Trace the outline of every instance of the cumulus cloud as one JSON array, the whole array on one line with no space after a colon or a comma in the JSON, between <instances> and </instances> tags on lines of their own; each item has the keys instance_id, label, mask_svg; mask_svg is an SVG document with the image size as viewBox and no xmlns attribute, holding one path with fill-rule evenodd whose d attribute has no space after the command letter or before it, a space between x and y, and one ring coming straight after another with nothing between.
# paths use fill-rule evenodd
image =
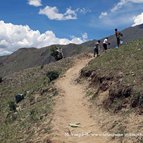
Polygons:
<instances>
[{"instance_id":1,"label":"cumulus cloud","mask_svg":"<svg viewBox=\"0 0 143 143\"><path fill-rule=\"evenodd\" d=\"M83 43L84 40L84 42L88 40L88 36L87 33L83 33L81 38L75 37L76 36L71 36L71 40L72 38L71 43L80 43L78 44Z\"/></svg>"},{"instance_id":2,"label":"cumulus cloud","mask_svg":"<svg viewBox=\"0 0 143 143\"><path fill-rule=\"evenodd\" d=\"M124 6L129 3L139 3L137 4L142 3L143 3L143 0L120 0L111 10L111 12L114 12L118 10Z\"/></svg>"},{"instance_id":3,"label":"cumulus cloud","mask_svg":"<svg viewBox=\"0 0 143 143\"><path fill-rule=\"evenodd\" d=\"M142 13L138 15L133 18L134 22L132 26L134 26L138 25L143 24L143 11Z\"/></svg>"},{"instance_id":4,"label":"cumulus cloud","mask_svg":"<svg viewBox=\"0 0 143 143\"><path fill-rule=\"evenodd\" d=\"M28 0L28 4L36 7L42 6L41 0Z\"/></svg>"},{"instance_id":5,"label":"cumulus cloud","mask_svg":"<svg viewBox=\"0 0 143 143\"><path fill-rule=\"evenodd\" d=\"M90 9L82 8L77 8L75 11L82 14L86 14L91 12L91 10Z\"/></svg>"},{"instance_id":6,"label":"cumulus cloud","mask_svg":"<svg viewBox=\"0 0 143 143\"><path fill-rule=\"evenodd\" d=\"M47 31L44 33L40 33L37 29L36 31L31 29L29 26L25 25L15 25L11 23L5 23L4 21L0 21L0 55L7 54L11 53L20 48L27 47L27 48L31 47L35 47L39 48L55 44L60 44L65 45L71 43L79 44L85 42L88 38L87 34L85 33L81 36L83 37L76 37L74 36L68 39L69 38L58 38L53 31Z\"/></svg>"},{"instance_id":7,"label":"cumulus cloud","mask_svg":"<svg viewBox=\"0 0 143 143\"><path fill-rule=\"evenodd\" d=\"M143 0L119 0L112 8L105 12L101 12L101 13L98 18L100 24L97 24L97 20L92 20L91 22L91 26L98 27L100 27L100 25L105 26L116 27L127 26L131 25L134 26L142 23L142 15L140 15L138 16L137 14L142 11ZM135 16L136 14L137 16Z\"/></svg>"},{"instance_id":8,"label":"cumulus cloud","mask_svg":"<svg viewBox=\"0 0 143 143\"><path fill-rule=\"evenodd\" d=\"M48 6L44 7L46 8L40 9L39 14L44 15L45 15L51 20L70 20L77 19L77 16L76 11L72 10L71 8L67 8L66 12L64 13L60 13L57 7L53 6L55 7Z\"/></svg>"},{"instance_id":9,"label":"cumulus cloud","mask_svg":"<svg viewBox=\"0 0 143 143\"><path fill-rule=\"evenodd\" d=\"M0 56L12 54L10 53L13 53L4 49L0 48Z\"/></svg>"},{"instance_id":10,"label":"cumulus cloud","mask_svg":"<svg viewBox=\"0 0 143 143\"><path fill-rule=\"evenodd\" d=\"M101 19L109 14L106 12L101 12L100 16L98 17Z\"/></svg>"}]
</instances>

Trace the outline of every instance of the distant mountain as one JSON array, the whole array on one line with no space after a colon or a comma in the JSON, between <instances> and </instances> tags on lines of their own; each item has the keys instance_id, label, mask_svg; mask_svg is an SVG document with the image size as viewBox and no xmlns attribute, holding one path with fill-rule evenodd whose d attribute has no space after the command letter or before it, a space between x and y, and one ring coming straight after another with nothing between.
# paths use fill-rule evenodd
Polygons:
<instances>
[{"instance_id":1,"label":"distant mountain","mask_svg":"<svg viewBox=\"0 0 143 143\"><path fill-rule=\"evenodd\" d=\"M33 48L22 48L18 50L12 54L7 56L4 56L0 57L0 76L4 76L8 74L22 70L28 68L41 65L50 63L55 61L53 57L50 56L50 46L39 49ZM63 48L63 52L65 57L69 57L74 55L79 54L83 52L92 51L93 49L94 43L95 45L96 40L92 40L79 45L74 44L62 45L55 45ZM124 38L123 36L124 43L129 42L133 40L137 40L138 39L143 38L143 24L138 26L128 28L122 31ZM116 39L114 35L110 35L112 36L108 36L111 43L110 47L112 48L115 47L116 43ZM114 34L114 30L113 28L113 32ZM102 40L105 38L101 39Z\"/></svg>"},{"instance_id":2,"label":"distant mountain","mask_svg":"<svg viewBox=\"0 0 143 143\"><path fill-rule=\"evenodd\" d=\"M0 76L4 76L8 74L10 74L14 72L20 71L24 69L33 67L42 65L52 63L50 62L55 62L55 60L50 54L50 50L51 46L47 47L45 47L40 49L32 48L22 48L18 50L12 54L7 56L4 56L0 57ZM88 48L81 46L83 45L70 44L68 45L55 45L63 48L63 52L65 57L69 57L83 52L84 51L88 50Z\"/></svg>"},{"instance_id":3,"label":"distant mountain","mask_svg":"<svg viewBox=\"0 0 143 143\"><path fill-rule=\"evenodd\" d=\"M123 34L123 39L124 43L126 43L134 40L141 39L143 38L143 24L133 27L130 27L126 29L125 29L122 31L121 31ZM111 43L110 47L112 48L116 46L116 37L114 35L110 35L112 36L109 36L109 40ZM114 28L113 31L114 33Z\"/></svg>"},{"instance_id":4,"label":"distant mountain","mask_svg":"<svg viewBox=\"0 0 143 143\"><path fill-rule=\"evenodd\" d=\"M123 39L124 43L139 39L143 38L143 24L133 27L131 27L127 28L120 32L124 33L123 34ZM113 31L113 35L106 36L109 38L110 44L111 42L110 48L114 48L116 45L116 38L114 34L114 28ZM91 41L89 41L82 44L82 46L84 46L93 47L95 42L97 41L95 40ZM102 41L103 41L105 37L101 39L98 39Z\"/></svg>"}]
</instances>

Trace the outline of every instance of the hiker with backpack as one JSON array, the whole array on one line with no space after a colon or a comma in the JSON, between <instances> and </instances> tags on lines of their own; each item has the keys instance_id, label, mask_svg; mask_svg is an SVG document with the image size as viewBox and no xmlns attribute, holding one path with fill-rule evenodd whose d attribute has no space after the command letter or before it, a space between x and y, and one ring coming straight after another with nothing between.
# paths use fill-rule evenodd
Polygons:
<instances>
[{"instance_id":1,"label":"hiker with backpack","mask_svg":"<svg viewBox=\"0 0 143 143\"><path fill-rule=\"evenodd\" d=\"M57 52L57 56L56 54L58 60L62 59L63 58L64 58L63 52L61 47L58 47L56 51Z\"/></svg>"},{"instance_id":2,"label":"hiker with backpack","mask_svg":"<svg viewBox=\"0 0 143 143\"><path fill-rule=\"evenodd\" d=\"M51 56L53 56L54 57L56 61L61 60L63 58L64 58L63 52L61 47L54 46L51 51Z\"/></svg>"},{"instance_id":3,"label":"hiker with backpack","mask_svg":"<svg viewBox=\"0 0 143 143\"><path fill-rule=\"evenodd\" d=\"M121 38L122 40L123 34L122 33L117 30L119 29L115 29L115 34L117 41L117 47L119 48L122 43L121 42Z\"/></svg>"},{"instance_id":4,"label":"hiker with backpack","mask_svg":"<svg viewBox=\"0 0 143 143\"><path fill-rule=\"evenodd\" d=\"M110 41L109 43L108 38L107 36L103 41L103 46L105 53L108 48L108 45L110 45Z\"/></svg>"},{"instance_id":5,"label":"hiker with backpack","mask_svg":"<svg viewBox=\"0 0 143 143\"><path fill-rule=\"evenodd\" d=\"M94 52L94 58L96 54L98 58L99 55L99 51L100 45L100 40L99 40L95 43Z\"/></svg>"}]
</instances>

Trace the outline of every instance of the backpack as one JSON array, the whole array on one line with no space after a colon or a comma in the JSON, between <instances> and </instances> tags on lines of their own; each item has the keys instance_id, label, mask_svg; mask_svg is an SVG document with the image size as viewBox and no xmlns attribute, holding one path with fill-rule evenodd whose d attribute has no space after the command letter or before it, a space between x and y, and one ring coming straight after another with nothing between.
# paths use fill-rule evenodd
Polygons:
<instances>
[{"instance_id":1,"label":"backpack","mask_svg":"<svg viewBox=\"0 0 143 143\"><path fill-rule=\"evenodd\" d=\"M123 35L120 31L119 34L122 38L123 36Z\"/></svg>"},{"instance_id":2,"label":"backpack","mask_svg":"<svg viewBox=\"0 0 143 143\"><path fill-rule=\"evenodd\" d=\"M117 38L119 38L123 37L123 34L121 32L117 32L115 33Z\"/></svg>"}]
</instances>

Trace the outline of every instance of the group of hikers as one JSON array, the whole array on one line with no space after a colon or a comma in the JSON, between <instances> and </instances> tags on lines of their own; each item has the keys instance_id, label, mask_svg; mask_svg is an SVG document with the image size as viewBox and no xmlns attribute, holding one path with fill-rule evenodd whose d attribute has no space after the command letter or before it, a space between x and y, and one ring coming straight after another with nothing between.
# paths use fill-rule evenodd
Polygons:
<instances>
[{"instance_id":1,"label":"group of hikers","mask_svg":"<svg viewBox=\"0 0 143 143\"><path fill-rule=\"evenodd\" d=\"M115 29L115 34L117 42L117 48L119 48L122 43L122 39L123 35L122 33L117 30L119 29ZM101 46L101 42L102 41L98 40L95 45L94 48L94 58L96 54L98 57L99 55L99 49ZM105 52L106 52L107 48L108 50L108 45L110 45L110 43L107 36L103 41L102 45Z\"/></svg>"},{"instance_id":2,"label":"group of hikers","mask_svg":"<svg viewBox=\"0 0 143 143\"><path fill-rule=\"evenodd\" d=\"M56 50L51 54L54 58L55 57L56 60L60 60L60 59L64 58L63 52L61 47L56 47ZM122 33L117 30L119 29L115 29L115 34L117 42L117 48L119 48L122 43L122 39L123 35ZM101 42L99 39L94 45L94 58L97 54L97 58L99 55L99 50L101 46ZM103 40L102 47L103 45L103 49L106 53L106 49L107 51L109 44L110 46L110 43L108 39L108 37L107 37Z\"/></svg>"}]
</instances>

